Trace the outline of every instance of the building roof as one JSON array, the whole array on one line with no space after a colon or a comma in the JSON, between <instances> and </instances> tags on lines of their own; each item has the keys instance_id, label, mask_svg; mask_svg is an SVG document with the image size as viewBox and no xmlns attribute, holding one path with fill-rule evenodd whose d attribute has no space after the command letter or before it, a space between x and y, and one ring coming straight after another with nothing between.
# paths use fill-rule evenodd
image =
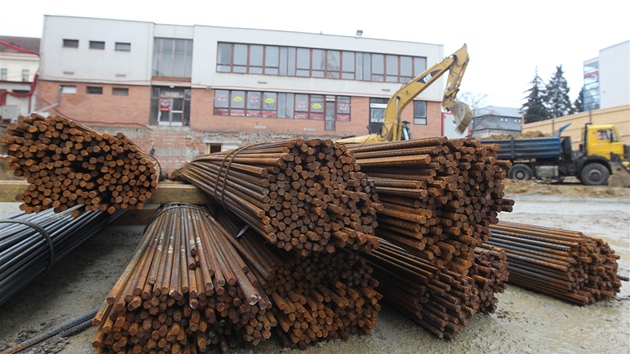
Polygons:
<instances>
[{"instance_id":1,"label":"building roof","mask_svg":"<svg viewBox=\"0 0 630 354\"><path fill-rule=\"evenodd\" d=\"M520 109L516 108L504 107L491 106L487 106L479 109L476 116L478 117L487 116L495 116L515 118L521 118L522 114L520 113Z\"/></svg>"},{"instance_id":2,"label":"building roof","mask_svg":"<svg viewBox=\"0 0 630 354\"><path fill-rule=\"evenodd\" d=\"M40 47L41 38L26 37L4 36L0 36L0 41L6 42L13 45L17 46L32 52L39 53ZM0 43L0 52L5 53L20 53L20 51Z\"/></svg>"},{"instance_id":3,"label":"building roof","mask_svg":"<svg viewBox=\"0 0 630 354\"><path fill-rule=\"evenodd\" d=\"M473 120L473 131L478 131L486 129L493 130L512 131L517 132L521 132L521 117L512 117L492 116L488 116L476 117Z\"/></svg>"}]
</instances>

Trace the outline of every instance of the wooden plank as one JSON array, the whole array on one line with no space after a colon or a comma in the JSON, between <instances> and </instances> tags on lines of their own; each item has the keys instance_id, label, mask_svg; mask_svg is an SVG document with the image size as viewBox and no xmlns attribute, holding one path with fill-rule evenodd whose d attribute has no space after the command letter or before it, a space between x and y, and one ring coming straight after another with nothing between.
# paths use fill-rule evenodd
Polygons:
<instances>
[{"instance_id":1,"label":"wooden plank","mask_svg":"<svg viewBox=\"0 0 630 354\"><path fill-rule=\"evenodd\" d=\"M180 202L194 204L213 204L212 200L204 193L196 187L192 185L180 182L165 181L158 184L157 191L144 204L164 204L174 202ZM28 187L28 183L20 180L0 180L0 202L16 202L15 197Z\"/></svg>"}]
</instances>

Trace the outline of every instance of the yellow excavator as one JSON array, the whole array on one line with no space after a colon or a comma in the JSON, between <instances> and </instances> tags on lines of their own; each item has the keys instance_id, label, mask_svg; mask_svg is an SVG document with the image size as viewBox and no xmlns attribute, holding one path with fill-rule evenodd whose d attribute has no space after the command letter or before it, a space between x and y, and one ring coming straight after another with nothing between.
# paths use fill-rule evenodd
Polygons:
<instances>
[{"instance_id":1,"label":"yellow excavator","mask_svg":"<svg viewBox=\"0 0 630 354\"><path fill-rule=\"evenodd\" d=\"M342 138L337 142L349 144L353 143L368 144L389 141L410 140L409 129L404 121L401 121L401 114L404 108L417 96L446 72L449 71L447 82L443 99L443 107L454 114L457 125L456 130L460 133L464 132L470 123L473 115L468 105L455 99L464 73L469 60L466 43L454 53L425 71L401 87L389 100L385 112L383 125L379 134Z\"/></svg>"}]
</instances>

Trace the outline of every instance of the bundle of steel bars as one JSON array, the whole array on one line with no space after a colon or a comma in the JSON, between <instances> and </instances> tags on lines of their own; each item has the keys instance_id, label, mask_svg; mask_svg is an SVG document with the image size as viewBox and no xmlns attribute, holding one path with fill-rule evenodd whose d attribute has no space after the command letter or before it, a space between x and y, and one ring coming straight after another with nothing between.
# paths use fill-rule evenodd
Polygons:
<instances>
[{"instance_id":1,"label":"bundle of steel bars","mask_svg":"<svg viewBox=\"0 0 630 354\"><path fill-rule=\"evenodd\" d=\"M143 202L155 192L160 174L159 164L155 159L143 151L121 133L115 135L101 134L83 125L61 116L44 117L33 113L30 117L20 116L17 123L11 123L7 138L3 137L2 141L7 147L9 157L5 159L16 176L23 177L29 183L28 188L16 196L16 200L23 202L20 206L21 210L30 213L52 208L58 213L79 204L84 205L81 210L75 209L77 213L83 210L99 210L111 213L118 209L131 208L142 208Z\"/></svg>"},{"instance_id":2,"label":"bundle of steel bars","mask_svg":"<svg viewBox=\"0 0 630 354\"><path fill-rule=\"evenodd\" d=\"M378 244L373 234L376 226L376 209L380 208L370 183L346 151L346 147L328 140L313 139L309 140L294 139L280 142L259 144L228 151L201 156L174 173L174 178L180 178L198 187L265 237L266 241L286 250L297 249L304 255L314 252L334 252L336 248L347 247L369 251Z\"/></svg>"},{"instance_id":3,"label":"bundle of steel bars","mask_svg":"<svg viewBox=\"0 0 630 354\"><path fill-rule=\"evenodd\" d=\"M491 226L492 236L486 243L506 250L508 261L509 283L579 305L586 305L601 300L613 298L620 290L622 280L627 281L628 279L617 274L619 257L603 240L587 236L578 231L502 221Z\"/></svg>"},{"instance_id":4,"label":"bundle of steel bars","mask_svg":"<svg viewBox=\"0 0 630 354\"><path fill-rule=\"evenodd\" d=\"M267 296L259 286L251 271L227 239L232 237L203 208L186 204L168 204L159 209L154 219L147 227L134 255L94 319L93 324L99 326L92 342L97 352L144 352L159 351L176 353L183 352L205 352L209 346L228 347L227 337L239 337L254 344L271 336L271 324L277 322L269 310L271 304Z\"/></svg>"},{"instance_id":5,"label":"bundle of steel bars","mask_svg":"<svg viewBox=\"0 0 630 354\"><path fill-rule=\"evenodd\" d=\"M475 284L479 291L478 293L480 300L479 311L483 313L493 313L496 309L496 305L498 300L495 296L496 293L503 293L507 286L507 282L509 278L507 255L504 249L486 244L480 246L475 248L475 258L474 263L470 270L469 275L475 280Z\"/></svg>"},{"instance_id":6,"label":"bundle of steel bars","mask_svg":"<svg viewBox=\"0 0 630 354\"><path fill-rule=\"evenodd\" d=\"M252 270L273 305L271 309L277 322L276 332L283 346L294 349L298 348L303 349L319 341L331 339L345 339L354 334L369 334L376 325L380 306L378 302L382 296L375 289L379 284L372 276L372 270L364 259L354 252L346 249L340 249L332 254L324 253L317 253L304 257L295 252L285 252L274 247L265 246L262 242L264 238L251 229L242 233L238 239L232 238L232 242ZM240 227L237 218L219 210L216 219L235 235L239 234Z\"/></svg>"},{"instance_id":7,"label":"bundle of steel bars","mask_svg":"<svg viewBox=\"0 0 630 354\"><path fill-rule=\"evenodd\" d=\"M25 287L39 278L44 274L57 262L85 241L99 232L125 211L121 210L111 215L105 212L99 211L86 212L76 218L71 215L72 211L81 207L76 206L61 213L56 214L50 209L39 213L31 214L20 212L8 216L0 221L0 304L5 302Z\"/></svg>"},{"instance_id":8,"label":"bundle of steel bars","mask_svg":"<svg viewBox=\"0 0 630 354\"><path fill-rule=\"evenodd\" d=\"M478 141L467 138L461 139L448 139L444 137L428 138L363 146L357 145L347 145L350 152L365 173L374 181L379 200L384 206L378 213L378 227L375 233L378 237L389 241L440 267L447 267L464 275L472 265L475 248L490 237L489 224L497 222L497 212L512 210L513 200L505 199L501 182L507 176L503 168L510 162L497 160L497 145L481 145Z\"/></svg>"},{"instance_id":9,"label":"bundle of steel bars","mask_svg":"<svg viewBox=\"0 0 630 354\"><path fill-rule=\"evenodd\" d=\"M502 292L505 287L504 282L507 277L505 259L500 250L477 247L473 264L470 268L470 276L460 274L445 267L439 267L399 246L382 239L380 248L364 256L374 270L374 276L380 284L378 291L383 294L383 300L413 320L434 335L440 338L452 339L466 328L470 317L479 312L494 312L496 300L494 292Z\"/></svg>"}]
</instances>

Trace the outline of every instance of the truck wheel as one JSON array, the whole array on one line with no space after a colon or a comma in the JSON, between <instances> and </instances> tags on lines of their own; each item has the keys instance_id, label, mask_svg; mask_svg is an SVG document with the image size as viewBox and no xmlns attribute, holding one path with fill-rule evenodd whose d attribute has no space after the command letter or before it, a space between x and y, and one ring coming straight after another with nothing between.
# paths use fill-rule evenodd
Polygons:
<instances>
[{"instance_id":1,"label":"truck wheel","mask_svg":"<svg viewBox=\"0 0 630 354\"><path fill-rule=\"evenodd\" d=\"M583 168L581 174L581 179L584 184L591 185L606 185L610 176L610 172L608 170L604 165L597 163L590 163Z\"/></svg>"},{"instance_id":2,"label":"truck wheel","mask_svg":"<svg viewBox=\"0 0 630 354\"><path fill-rule=\"evenodd\" d=\"M519 180L529 180L531 179L533 175L532 171L527 165L521 164L516 164L509 169L508 175L510 179Z\"/></svg>"}]
</instances>

